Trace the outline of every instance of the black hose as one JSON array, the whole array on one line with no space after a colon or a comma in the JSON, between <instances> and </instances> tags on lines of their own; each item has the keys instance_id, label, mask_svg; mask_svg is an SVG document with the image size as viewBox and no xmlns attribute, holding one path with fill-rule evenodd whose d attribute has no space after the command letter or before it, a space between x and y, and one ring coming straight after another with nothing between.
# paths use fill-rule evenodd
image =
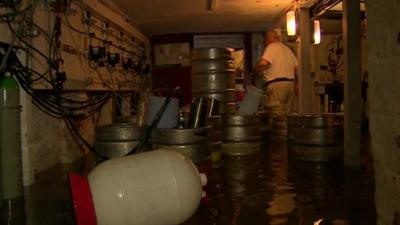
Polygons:
<instances>
[{"instance_id":1,"label":"black hose","mask_svg":"<svg viewBox=\"0 0 400 225\"><path fill-rule=\"evenodd\" d=\"M55 83L47 79L44 75L22 65L14 51L8 51L9 55L6 66L3 69L11 73L25 92L32 97L32 103L40 110L50 116L57 119L63 119L74 138L85 145L88 149L96 155L103 159L107 158L97 152L95 148L88 143L79 132L78 128L73 124L73 119L81 119L88 118L98 113L109 100L111 95L110 92L92 99L81 101L60 96L58 92L43 92L34 90L31 86L33 81L29 79L29 73L35 73L41 79L43 79L54 87L55 87ZM22 43L24 43L28 48L32 49L48 61L48 57L43 53L29 44L24 39L17 35L10 22L7 18L6 22L10 29ZM0 48L7 49L12 48L12 50L18 49L18 47L10 47L11 45L7 43L0 43Z\"/></svg>"},{"instance_id":2,"label":"black hose","mask_svg":"<svg viewBox=\"0 0 400 225\"><path fill-rule=\"evenodd\" d=\"M27 42L22 38L18 35L12 26L10 22L11 21L6 20L6 25L7 23L8 27L13 34L17 37L17 39L27 46L29 48L35 51L36 52L45 59L46 59L48 63L49 58L42 52Z\"/></svg>"},{"instance_id":3,"label":"black hose","mask_svg":"<svg viewBox=\"0 0 400 225\"><path fill-rule=\"evenodd\" d=\"M158 112L154 118L150 126L146 129L145 134L142 140L136 145L134 149L133 149L127 154L129 155L143 151L143 150L151 136L151 134L153 130L157 125L161 119L167 107L170 102L171 98L171 96L168 96L165 100L163 104Z\"/></svg>"},{"instance_id":4,"label":"black hose","mask_svg":"<svg viewBox=\"0 0 400 225\"><path fill-rule=\"evenodd\" d=\"M82 142L87 148L97 156L104 160L108 159L108 157L106 157L98 152L93 146L89 144L81 134L72 121L71 118L65 117L64 116L64 121L71 134L74 138L78 139L78 142Z\"/></svg>"},{"instance_id":5,"label":"black hose","mask_svg":"<svg viewBox=\"0 0 400 225\"><path fill-rule=\"evenodd\" d=\"M145 134L143 138L138 144L135 148L131 150L128 154L129 155L143 151L144 148L148 142L149 139L153 130L158 124L162 117L166 109L170 102L172 97L175 92L181 88L178 87L173 90L169 92L163 104L157 113L152 122L150 126L146 129Z\"/></svg>"}]
</instances>

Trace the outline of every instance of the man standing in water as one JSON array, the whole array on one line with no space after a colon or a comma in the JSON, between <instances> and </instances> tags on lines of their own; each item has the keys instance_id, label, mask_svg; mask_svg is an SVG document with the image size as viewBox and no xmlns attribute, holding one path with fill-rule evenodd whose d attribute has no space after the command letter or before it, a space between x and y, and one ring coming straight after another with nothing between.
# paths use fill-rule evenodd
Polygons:
<instances>
[{"instance_id":1,"label":"man standing in water","mask_svg":"<svg viewBox=\"0 0 400 225\"><path fill-rule=\"evenodd\" d=\"M267 97L264 106L266 110L272 112L275 118L276 117L286 118L288 114L293 112L296 84L297 83L296 76L297 59L291 50L284 44L280 41L280 37L274 30L270 30L265 33L265 50L256 68L257 72L263 76L265 92Z\"/></svg>"}]
</instances>

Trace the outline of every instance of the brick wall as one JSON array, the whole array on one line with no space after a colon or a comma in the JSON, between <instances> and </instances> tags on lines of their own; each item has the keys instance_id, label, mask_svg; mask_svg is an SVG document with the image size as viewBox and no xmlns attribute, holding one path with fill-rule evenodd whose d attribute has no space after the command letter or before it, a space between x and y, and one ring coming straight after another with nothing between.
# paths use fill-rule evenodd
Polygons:
<instances>
[{"instance_id":1,"label":"brick wall","mask_svg":"<svg viewBox=\"0 0 400 225\"><path fill-rule=\"evenodd\" d=\"M395 224L395 216L400 210L400 102L400 41L398 37L400 32L400 0L366 0L367 8L369 56L369 74L370 120L370 126L374 161L376 177L376 203L379 225L390 225Z\"/></svg>"}]
</instances>

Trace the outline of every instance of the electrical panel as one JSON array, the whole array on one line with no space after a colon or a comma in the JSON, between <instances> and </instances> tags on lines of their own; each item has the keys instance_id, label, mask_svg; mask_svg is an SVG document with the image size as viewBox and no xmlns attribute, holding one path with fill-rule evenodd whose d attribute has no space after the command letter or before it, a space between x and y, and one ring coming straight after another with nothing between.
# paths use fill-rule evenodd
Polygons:
<instances>
[{"instance_id":1,"label":"electrical panel","mask_svg":"<svg viewBox=\"0 0 400 225\"><path fill-rule=\"evenodd\" d=\"M148 51L149 42L147 38L127 23L123 17L96 0L71 1L67 0L45 0L20 5L17 1L1 1L0 5L9 8L9 18L2 21L1 25L17 40L21 47L26 49L30 59L28 66L32 73L33 79L30 85L34 89L51 89L56 91L71 90L102 90L106 91L131 90L137 90L150 75L150 65L148 57Z\"/></svg>"}]
</instances>

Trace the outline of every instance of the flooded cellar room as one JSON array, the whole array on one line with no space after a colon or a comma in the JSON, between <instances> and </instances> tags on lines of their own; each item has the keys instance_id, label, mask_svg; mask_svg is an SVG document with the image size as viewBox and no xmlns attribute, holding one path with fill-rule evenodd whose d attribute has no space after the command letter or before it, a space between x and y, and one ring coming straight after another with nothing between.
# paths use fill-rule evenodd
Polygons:
<instances>
[{"instance_id":1,"label":"flooded cellar room","mask_svg":"<svg viewBox=\"0 0 400 225\"><path fill-rule=\"evenodd\" d=\"M0 0L0 225L400 225L400 104L395 101L400 98L400 0L64 0Z\"/></svg>"}]
</instances>

